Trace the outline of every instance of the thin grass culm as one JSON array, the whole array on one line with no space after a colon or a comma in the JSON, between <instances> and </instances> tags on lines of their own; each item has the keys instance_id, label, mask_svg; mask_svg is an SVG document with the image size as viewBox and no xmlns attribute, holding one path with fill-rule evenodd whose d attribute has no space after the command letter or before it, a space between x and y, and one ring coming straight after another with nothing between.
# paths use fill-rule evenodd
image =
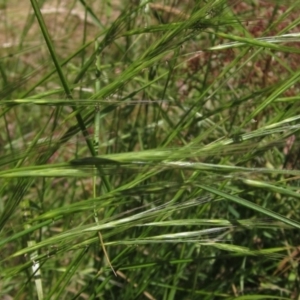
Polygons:
<instances>
[{"instance_id":1,"label":"thin grass culm","mask_svg":"<svg viewBox=\"0 0 300 300\"><path fill-rule=\"evenodd\" d=\"M94 140L93 139L94 150L97 155L99 155L99 146L100 142L99 140L101 123L100 125L100 108L99 104L96 104L95 109ZM96 68L96 72L95 91L98 92L101 88L100 78L101 74L101 63L99 55L96 58L96 62L95 66ZM117 276L115 271L111 263L104 244L102 235L100 231L98 231L99 241L106 259L106 260L116 277ZM93 197L96 198L97 196L97 175L93 176ZM94 218L96 225L100 225L99 224L97 209L96 204L94 207ZM99 46L99 45L97 41L95 43L96 52ZM102 190L105 191L105 189Z\"/></svg>"},{"instance_id":2,"label":"thin grass culm","mask_svg":"<svg viewBox=\"0 0 300 300\"><path fill-rule=\"evenodd\" d=\"M299 213L299 119L299 13L300 1L253 0L143 1L74 1L34 0L28 1L4 0L0 5L0 86L0 231L1 265L0 299L202 299L207 300L216 299L299 299L299 237L300 222Z\"/></svg>"},{"instance_id":3,"label":"thin grass culm","mask_svg":"<svg viewBox=\"0 0 300 300\"><path fill-rule=\"evenodd\" d=\"M40 264L39 260L35 260L38 258L38 253L35 249L30 255L30 259L32 263L32 275L34 279L38 300L44 299L43 293L42 274L41 276ZM31 212L30 203L31 202L26 199L25 198L22 202L23 217L24 225L24 230L30 230L32 225L31 226L31 221L33 217ZM36 241L33 233L32 235L28 237L27 246L29 247L33 247L36 245Z\"/></svg>"}]
</instances>

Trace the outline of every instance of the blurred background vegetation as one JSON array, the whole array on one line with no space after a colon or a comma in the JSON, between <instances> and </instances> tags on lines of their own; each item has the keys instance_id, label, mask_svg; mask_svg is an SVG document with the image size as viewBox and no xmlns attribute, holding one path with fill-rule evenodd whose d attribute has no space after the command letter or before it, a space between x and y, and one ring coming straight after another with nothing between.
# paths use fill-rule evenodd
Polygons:
<instances>
[{"instance_id":1,"label":"blurred background vegetation","mask_svg":"<svg viewBox=\"0 0 300 300\"><path fill-rule=\"evenodd\" d=\"M1 75L0 154L1 299L300 299L299 270L299 163L298 137L300 112L299 102L299 15L300 1L253 0L182 0L149 1L89 0L33 0L29 1L1 0L0 5L0 69Z\"/></svg>"}]
</instances>

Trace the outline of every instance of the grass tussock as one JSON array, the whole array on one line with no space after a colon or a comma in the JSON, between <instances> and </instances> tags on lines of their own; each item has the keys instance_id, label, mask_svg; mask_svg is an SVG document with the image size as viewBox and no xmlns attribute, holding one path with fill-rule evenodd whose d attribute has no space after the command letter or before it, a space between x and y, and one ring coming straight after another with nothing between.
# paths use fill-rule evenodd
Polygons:
<instances>
[{"instance_id":1,"label":"grass tussock","mask_svg":"<svg viewBox=\"0 0 300 300\"><path fill-rule=\"evenodd\" d=\"M0 6L0 70L1 74L0 107L0 181L1 274L0 293L3 299L290 299L299 299L299 268L299 170L298 137L300 112L299 107L299 1L229 1L223 0L205 1L33 1L4 1Z\"/></svg>"}]
</instances>

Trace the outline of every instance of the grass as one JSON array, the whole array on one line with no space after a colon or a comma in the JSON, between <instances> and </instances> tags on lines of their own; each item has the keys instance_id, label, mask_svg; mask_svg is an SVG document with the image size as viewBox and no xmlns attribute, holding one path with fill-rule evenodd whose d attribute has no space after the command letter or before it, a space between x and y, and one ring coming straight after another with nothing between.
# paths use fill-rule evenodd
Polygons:
<instances>
[{"instance_id":1,"label":"grass","mask_svg":"<svg viewBox=\"0 0 300 300\"><path fill-rule=\"evenodd\" d=\"M299 115L299 20L298 12L300 1L167 1L154 3L145 1L31 1L18 7L14 1L3 1L1 8L1 101L0 166L1 296L11 299L299 299L299 194L298 147Z\"/></svg>"}]
</instances>

